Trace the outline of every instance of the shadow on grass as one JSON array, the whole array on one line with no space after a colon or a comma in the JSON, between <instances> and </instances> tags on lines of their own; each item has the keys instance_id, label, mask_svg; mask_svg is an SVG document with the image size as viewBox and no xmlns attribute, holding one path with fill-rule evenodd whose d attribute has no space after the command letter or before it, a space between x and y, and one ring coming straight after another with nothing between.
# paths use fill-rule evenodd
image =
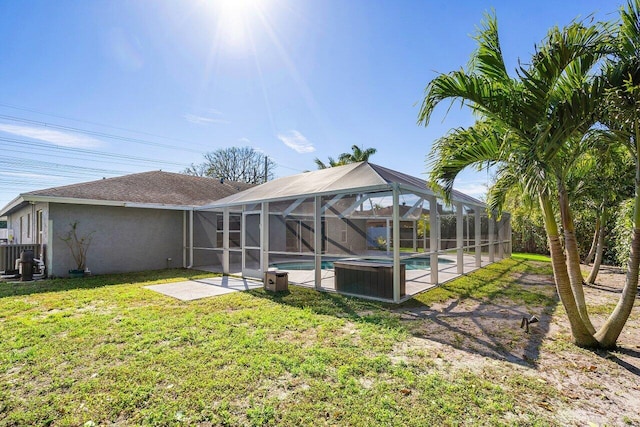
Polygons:
<instances>
[{"instance_id":1,"label":"shadow on grass","mask_svg":"<svg viewBox=\"0 0 640 427\"><path fill-rule=\"evenodd\" d=\"M269 294L261 290L248 291L252 295L286 305L311 310L315 313L346 318L354 322L373 323L388 327L401 328L416 337L450 346L460 350L492 358L535 367L539 356L541 343L548 332L551 318L558 304L548 265L543 268L521 260L504 260L419 295L400 305L371 301L294 286L290 292ZM531 325L529 334L519 327L523 318L530 318L534 314L540 321Z\"/></svg>"},{"instance_id":2,"label":"shadow on grass","mask_svg":"<svg viewBox=\"0 0 640 427\"><path fill-rule=\"evenodd\" d=\"M439 291L444 296L424 305L405 310L401 314L414 336L447 345L460 350L500 360L505 360L526 366L537 366L542 341L549 331L551 319L558 303L553 282L549 273L522 260L510 260L495 264L441 286ZM530 326L528 334L521 326L524 319L530 319L534 314L539 321ZM429 294L414 299L429 301Z\"/></svg>"},{"instance_id":3,"label":"shadow on grass","mask_svg":"<svg viewBox=\"0 0 640 427\"><path fill-rule=\"evenodd\" d=\"M247 293L256 297L263 298L292 307L311 310L316 314L333 316L347 319L354 322L370 323L393 328L397 328L401 326L398 318L392 313L391 308L396 306L386 303L366 300L355 297L345 296L336 293L324 292L319 292L311 288L300 287L293 285L290 291L271 293L261 289L248 290Z\"/></svg>"},{"instance_id":4,"label":"shadow on grass","mask_svg":"<svg viewBox=\"0 0 640 427\"><path fill-rule=\"evenodd\" d=\"M50 279L27 282L8 282L0 283L0 298L29 295L50 292L56 292L80 289L92 289L106 286L136 283L144 283L153 282L161 280L180 279L189 279L205 277L209 277L213 274L202 271L183 269L166 269L164 270L158 270L118 274L99 275L81 278L62 278Z\"/></svg>"}]
</instances>

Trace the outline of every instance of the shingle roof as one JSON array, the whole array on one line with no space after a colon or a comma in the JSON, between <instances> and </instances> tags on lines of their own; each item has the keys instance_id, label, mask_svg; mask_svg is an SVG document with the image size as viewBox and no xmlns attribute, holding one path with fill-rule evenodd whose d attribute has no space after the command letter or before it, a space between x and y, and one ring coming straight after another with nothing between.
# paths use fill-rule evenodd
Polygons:
<instances>
[{"instance_id":1,"label":"shingle roof","mask_svg":"<svg viewBox=\"0 0 640 427\"><path fill-rule=\"evenodd\" d=\"M247 189L253 186L252 184L226 181L222 183L217 179L158 171L153 171L116 177L34 191L22 194L23 197L38 196L127 202L134 203L197 206L209 203Z\"/></svg>"}]
</instances>

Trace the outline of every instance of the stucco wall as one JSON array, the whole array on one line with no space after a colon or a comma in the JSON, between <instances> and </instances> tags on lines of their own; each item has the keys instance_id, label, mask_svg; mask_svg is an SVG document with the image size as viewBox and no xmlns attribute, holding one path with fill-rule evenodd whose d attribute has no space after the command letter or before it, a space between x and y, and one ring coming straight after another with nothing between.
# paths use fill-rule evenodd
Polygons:
<instances>
[{"instance_id":1,"label":"stucco wall","mask_svg":"<svg viewBox=\"0 0 640 427\"><path fill-rule=\"evenodd\" d=\"M94 231L92 243L87 256L87 265L93 274L115 273L178 267L182 267L183 212L179 211L64 204L51 204L49 208L49 218L53 223L50 254L53 262L50 274L56 276L68 276L68 270L76 267L69 249L59 236L66 234L69 224L77 220L79 236Z\"/></svg>"},{"instance_id":2,"label":"stucco wall","mask_svg":"<svg viewBox=\"0 0 640 427\"><path fill-rule=\"evenodd\" d=\"M43 218L43 236L42 243L47 243L48 234L46 225L48 220L48 203L37 203L30 204L15 212L7 216L7 228L12 231L13 239L10 243L17 244L33 244L37 243L38 232L37 227L37 214L41 209ZM22 231L21 233L20 221L22 218Z\"/></svg>"},{"instance_id":3,"label":"stucco wall","mask_svg":"<svg viewBox=\"0 0 640 427\"><path fill-rule=\"evenodd\" d=\"M326 217L325 231L327 240L326 253L333 254L357 254L361 253L367 249L367 243L366 238L367 234L366 227L366 220L362 219L353 219L330 217Z\"/></svg>"}]
</instances>

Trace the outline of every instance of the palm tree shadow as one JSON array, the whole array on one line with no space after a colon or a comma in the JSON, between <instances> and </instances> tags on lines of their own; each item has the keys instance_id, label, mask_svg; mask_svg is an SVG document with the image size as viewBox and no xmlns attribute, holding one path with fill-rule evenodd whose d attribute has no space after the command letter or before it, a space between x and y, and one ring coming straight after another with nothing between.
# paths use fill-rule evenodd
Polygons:
<instances>
[{"instance_id":1,"label":"palm tree shadow","mask_svg":"<svg viewBox=\"0 0 640 427\"><path fill-rule=\"evenodd\" d=\"M373 323L386 327L400 328L419 338L436 342L467 352L532 367L537 365L542 341L549 331L551 319L558 302L552 281L547 277L528 270L519 274L515 284L510 276L514 274L514 266L500 268L499 272L491 281L467 277L473 285L462 291L458 290L459 297L450 300L446 303L426 305L415 298L400 305L378 302L332 293L318 292L313 289L293 286L290 292L268 293L261 289L247 291L252 295L286 305L311 310L315 313L345 318L355 322ZM533 314L537 317L537 322L530 325L528 333L520 327L523 318L530 319ZM491 288L493 283L502 280L510 283L504 287ZM484 293L482 298L473 298L474 292ZM483 292L492 288L492 292Z\"/></svg>"},{"instance_id":2,"label":"palm tree shadow","mask_svg":"<svg viewBox=\"0 0 640 427\"><path fill-rule=\"evenodd\" d=\"M381 325L385 327L399 327L398 319L391 311L393 304L362 299L331 292L319 292L311 288L294 286L290 290L272 293L261 289L253 289L245 292L256 297L265 298L283 305L310 310L317 314L324 315L329 315L350 320L357 323L367 323Z\"/></svg>"},{"instance_id":3,"label":"palm tree shadow","mask_svg":"<svg viewBox=\"0 0 640 427\"><path fill-rule=\"evenodd\" d=\"M635 350L624 347L619 347L614 350L609 351L605 350L595 350L594 353L601 357L612 361L636 376L640 377L640 351Z\"/></svg>"},{"instance_id":4,"label":"palm tree shadow","mask_svg":"<svg viewBox=\"0 0 640 427\"><path fill-rule=\"evenodd\" d=\"M482 301L477 301L472 305L468 299L462 306L457 300L442 308L427 307L405 311L402 316L414 336L485 357L506 361L530 367L537 367L542 342L549 331L550 321L556 308L552 307L526 309L526 307ZM533 314L538 320L535 324L530 324L528 333L523 326L523 319L530 319Z\"/></svg>"}]
</instances>

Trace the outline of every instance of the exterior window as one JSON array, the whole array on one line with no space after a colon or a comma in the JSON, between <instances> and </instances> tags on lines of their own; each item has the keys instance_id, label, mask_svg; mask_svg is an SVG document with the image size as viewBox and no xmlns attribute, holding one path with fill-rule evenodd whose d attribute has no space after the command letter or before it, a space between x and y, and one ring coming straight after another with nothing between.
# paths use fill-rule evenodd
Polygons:
<instances>
[{"instance_id":1,"label":"exterior window","mask_svg":"<svg viewBox=\"0 0 640 427\"><path fill-rule=\"evenodd\" d=\"M30 238L31 236L31 213L27 214L27 229L26 227L27 238Z\"/></svg>"},{"instance_id":2,"label":"exterior window","mask_svg":"<svg viewBox=\"0 0 640 427\"><path fill-rule=\"evenodd\" d=\"M39 209L36 213L36 225L37 233L36 231L37 244L42 244L43 242L43 211Z\"/></svg>"},{"instance_id":3,"label":"exterior window","mask_svg":"<svg viewBox=\"0 0 640 427\"><path fill-rule=\"evenodd\" d=\"M22 243L23 229L23 221L24 217L21 216L20 218L19 225L19 243Z\"/></svg>"},{"instance_id":4,"label":"exterior window","mask_svg":"<svg viewBox=\"0 0 640 427\"><path fill-rule=\"evenodd\" d=\"M347 235L347 223L344 221L341 222L340 238L340 242L342 243L346 243L348 238Z\"/></svg>"}]
</instances>

